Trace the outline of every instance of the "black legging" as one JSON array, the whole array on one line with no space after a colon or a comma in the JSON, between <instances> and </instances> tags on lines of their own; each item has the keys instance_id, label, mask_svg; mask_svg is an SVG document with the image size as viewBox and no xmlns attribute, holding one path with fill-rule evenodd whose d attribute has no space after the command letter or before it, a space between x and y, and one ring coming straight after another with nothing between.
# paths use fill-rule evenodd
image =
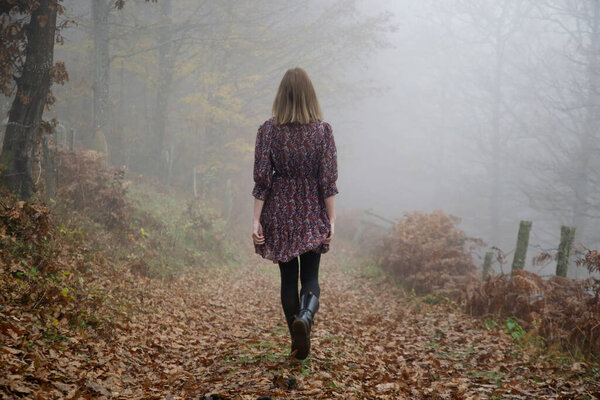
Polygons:
<instances>
[{"instance_id":1,"label":"black legging","mask_svg":"<svg viewBox=\"0 0 600 400\"><path fill-rule=\"evenodd\" d=\"M284 313L289 326L300 310L300 302L298 294L298 277L299 271L298 256L290 261L286 262L279 262L281 277L281 300ZM320 259L321 254L310 251L300 255L300 273L301 287L300 296L306 293L311 292L318 297L320 296L320 289L318 281L318 275Z\"/></svg>"}]
</instances>

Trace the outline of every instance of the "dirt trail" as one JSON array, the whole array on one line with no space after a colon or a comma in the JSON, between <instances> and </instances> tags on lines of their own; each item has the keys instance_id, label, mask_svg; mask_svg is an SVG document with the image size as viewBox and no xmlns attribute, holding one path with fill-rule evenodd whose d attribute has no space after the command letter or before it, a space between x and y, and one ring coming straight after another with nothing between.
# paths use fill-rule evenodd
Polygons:
<instances>
[{"instance_id":1,"label":"dirt trail","mask_svg":"<svg viewBox=\"0 0 600 400\"><path fill-rule=\"evenodd\" d=\"M128 274L118 283L122 290L133 287L140 290L135 307L146 312L132 313L128 321L119 324L109 337L77 340L42 356L52 372L44 377L45 399L60 396L72 397L135 399L202 399L210 393L233 399L256 399L260 396L293 399L415 399L560 398L564 399L600 397L600 386L571 366L558 364L521 351L508 336L496 330L484 330L480 321L468 318L444 304L432 305L405 296L390 284L359 276L358 272L343 271L332 254L322 257L321 306L313 333L313 351L307 361L298 362L287 359L289 343L279 300L278 268L269 262L254 258L251 265L237 269L214 269L166 284ZM295 382L273 377L294 378Z\"/></svg>"}]
</instances>

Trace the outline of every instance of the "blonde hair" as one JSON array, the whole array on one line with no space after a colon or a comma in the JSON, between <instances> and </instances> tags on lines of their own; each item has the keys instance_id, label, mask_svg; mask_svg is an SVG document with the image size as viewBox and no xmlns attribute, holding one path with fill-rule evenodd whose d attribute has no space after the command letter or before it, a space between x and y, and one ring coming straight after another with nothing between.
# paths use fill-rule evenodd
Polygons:
<instances>
[{"instance_id":1,"label":"blonde hair","mask_svg":"<svg viewBox=\"0 0 600 400\"><path fill-rule=\"evenodd\" d=\"M322 112L312 83L307 73L301 68L298 67L287 70L282 79L276 96L274 101L272 110L275 124L280 125L291 123L307 124L319 120L323 119Z\"/></svg>"}]
</instances>

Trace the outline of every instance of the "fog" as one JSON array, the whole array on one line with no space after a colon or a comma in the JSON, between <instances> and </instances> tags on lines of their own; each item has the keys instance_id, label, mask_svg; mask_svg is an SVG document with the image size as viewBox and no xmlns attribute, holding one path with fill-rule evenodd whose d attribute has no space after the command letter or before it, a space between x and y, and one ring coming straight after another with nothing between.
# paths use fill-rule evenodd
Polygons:
<instances>
[{"instance_id":1,"label":"fog","mask_svg":"<svg viewBox=\"0 0 600 400\"><path fill-rule=\"evenodd\" d=\"M533 220L530 255L556 248L562 224L578 226L578 243L593 247L599 241L597 191L594 183L597 179L598 125L591 127L588 139L581 139L585 129L586 107L596 108L597 88L592 86L599 66L589 67L591 39L599 33L591 22L594 17L594 2L458 1L430 2L380 2L376 10L393 12L391 23L397 30L387 35L389 48L379 49L362 66L355 77L369 77L374 86L387 89L376 95L356 100L353 117L335 114L333 126L343 126L341 180L342 190L348 195L339 199L352 207L369 207L389 217L396 217L406 211L440 209L461 217L464 231L508 252L514 249L519 220ZM584 203L589 205L584 217L575 216L577 199L586 180L590 185ZM578 164L588 151L596 155L586 169Z\"/></svg>"},{"instance_id":2,"label":"fog","mask_svg":"<svg viewBox=\"0 0 600 400\"><path fill-rule=\"evenodd\" d=\"M371 210L390 219L399 218L407 211L440 209L462 218L461 229L509 253L514 248L519 220L533 220L530 254L558 247L561 225L577 226L577 241L591 248L600 244L598 188L600 100L600 27L599 2L559 0L321 1L209 2L160 0L156 3L128 0L121 11L105 1L106 18L94 21L90 1L65 0L64 44L56 47L55 59L65 61L71 81L53 89L58 101L48 113L76 132L78 146L106 145L112 164L125 166L131 173L153 173L168 185L192 192L192 169L197 173L198 192L218 197L229 179L233 184L235 219L250 226L253 146L257 127L268 118L279 81L287 68L299 66L307 70L318 93L325 117L332 125L338 149L339 173L337 205L340 209Z\"/></svg>"}]
</instances>

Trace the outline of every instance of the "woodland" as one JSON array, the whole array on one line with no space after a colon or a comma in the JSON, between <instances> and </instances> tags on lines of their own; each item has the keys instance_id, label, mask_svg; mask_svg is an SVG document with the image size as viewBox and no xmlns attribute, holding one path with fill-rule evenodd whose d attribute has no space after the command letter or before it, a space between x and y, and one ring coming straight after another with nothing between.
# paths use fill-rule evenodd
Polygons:
<instances>
[{"instance_id":1,"label":"woodland","mask_svg":"<svg viewBox=\"0 0 600 400\"><path fill-rule=\"evenodd\" d=\"M600 399L600 184L600 0L455 0L407 2L405 12L428 12L399 22L385 6L350 0L307 1L85 0L0 0L0 101L2 145L0 156L0 399ZM250 238L252 171L256 128L268 116L280 74L295 64L306 66L334 123L342 174L337 228L330 253L322 256L320 312L316 316L310 357L300 362L289 355L289 337L279 298L279 269L255 254ZM352 150L352 125L361 126L354 108L361 99L383 97L386 90L364 76L386 51L402 51L414 75L397 79L409 99L392 105L408 116L394 121L402 140L404 131L436 132L395 147L394 165L403 163L411 189L386 197L402 210L372 211L384 203L364 203L361 198L377 180L351 174L364 166ZM397 34L408 34L402 45L390 43ZM415 159L428 159L427 166L413 166ZM372 129L368 141L377 143L377 129ZM383 192L401 178L391 176ZM423 177L427 190L414 183Z\"/></svg>"}]
</instances>

